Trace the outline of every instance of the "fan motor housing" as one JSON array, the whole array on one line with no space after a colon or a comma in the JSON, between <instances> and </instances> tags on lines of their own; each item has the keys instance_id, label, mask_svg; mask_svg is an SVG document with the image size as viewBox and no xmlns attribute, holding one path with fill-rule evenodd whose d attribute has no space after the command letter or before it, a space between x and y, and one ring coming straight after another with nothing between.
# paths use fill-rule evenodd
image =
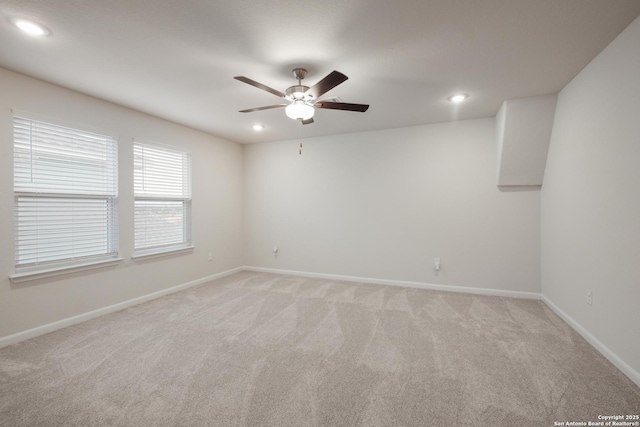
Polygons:
<instances>
[{"instance_id":1,"label":"fan motor housing","mask_svg":"<svg viewBox=\"0 0 640 427\"><path fill-rule=\"evenodd\" d=\"M308 86L300 85L296 85L290 87L286 89L285 93L287 97L293 100L298 99L304 99L305 97L305 93L309 88Z\"/></svg>"}]
</instances>

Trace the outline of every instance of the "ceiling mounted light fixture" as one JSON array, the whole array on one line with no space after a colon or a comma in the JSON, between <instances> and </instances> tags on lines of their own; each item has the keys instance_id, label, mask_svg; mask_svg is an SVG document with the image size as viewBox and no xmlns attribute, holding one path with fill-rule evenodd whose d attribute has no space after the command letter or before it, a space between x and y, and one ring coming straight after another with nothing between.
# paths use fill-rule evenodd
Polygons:
<instances>
[{"instance_id":1,"label":"ceiling mounted light fixture","mask_svg":"<svg viewBox=\"0 0 640 427\"><path fill-rule=\"evenodd\" d=\"M32 36L40 37L48 35L52 33L45 27L32 21L27 20L23 19L11 19L10 22L16 27L25 33Z\"/></svg>"},{"instance_id":2,"label":"ceiling mounted light fixture","mask_svg":"<svg viewBox=\"0 0 640 427\"><path fill-rule=\"evenodd\" d=\"M307 120L312 118L315 111L314 107L308 104L302 99L298 99L293 101L292 103L286 106L285 111L286 115L290 118L296 120Z\"/></svg>"},{"instance_id":3,"label":"ceiling mounted light fixture","mask_svg":"<svg viewBox=\"0 0 640 427\"><path fill-rule=\"evenodd\" d=\"M318 98L330 90L347 80L347 76L335 70L326 76L312 87L305 86L301 83L307 74L307 70L302 68L295 68L292 71L294 77L298 80L298 84L287 88L285 93L243 76L236 76L235 79L270 93L284 99L288 103L284 103L242 110L239 112L246 113L284 107L287 117L299 121L304 125L310 124L314 122L313 117L316 109L329 109L346 111L365 112L370 106L366 104L345 103L339 101L339 97L325 100L318 100Z\"/></svg>"},{"instance_id":4,"label":"ceiling mounted light fixture","mask_svg":"<svg viewBox=\"0 0 640 427\"><path fill-rule=\"evenodd\" d=\"M253 130L258 132L264 130L264 126L260 124L254 124L252 127Z\"/></svg>"},{"instance_id":5,"label":"ceiling mounted light fixture","mask_svg":"<svg viewBox=\"0 0 640 427\"><path fill-rule=\"evenodd\" d=\"M455 94L448 97L448 100L454 103L460 103L466 100L469 96L468 94L464 93L458 93L460 94Z\"/></svg>"}]
</instances>

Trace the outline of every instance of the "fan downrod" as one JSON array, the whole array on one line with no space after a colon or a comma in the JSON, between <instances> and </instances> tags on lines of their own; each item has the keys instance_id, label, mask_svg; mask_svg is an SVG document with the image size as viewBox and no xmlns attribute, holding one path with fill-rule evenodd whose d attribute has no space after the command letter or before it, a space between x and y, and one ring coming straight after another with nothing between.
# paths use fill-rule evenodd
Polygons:
<instances>
[{"instance_id":1,"label":"fan downrod","mask_svg":"<svg viewBox=\"0 0 640 427\"><path fill-rule=\"evenodd\" d=\"M290 87L286 89L285 93L288 98L295 100L301 100L305 98L305 94L309 88L308 86L302 85L302 79L304 79L307 73L307 70L303 68L296 68L292 70L293 76L298 80L298 84Z\"/></svg>"}]
</instances>

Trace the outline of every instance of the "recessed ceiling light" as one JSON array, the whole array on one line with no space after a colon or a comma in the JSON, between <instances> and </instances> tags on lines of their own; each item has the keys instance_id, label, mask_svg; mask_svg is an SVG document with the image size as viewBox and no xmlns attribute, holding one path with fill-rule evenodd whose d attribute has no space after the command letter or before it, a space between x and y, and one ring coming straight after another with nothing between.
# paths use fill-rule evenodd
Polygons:
<instances>
[{"instance_id":1,"label":"recessed ceiling light","mask_svg":"<svg viewBox=\"0 0 640 427\"><path fill-rule=\"evenodd\" d=\"M260 124L256 124L252 126L252 129L255 131L260 131L264 130L264 126Z\"/></svg>"},{"instance_id":2,"label":"recessed ceiling light","mask_svg":"<svg viewBox=\"0 0 640 427\"><path fill-rule=\"evenodd\" d=\"M468 94L464 93L458 93L460 94L455 94L451 96L448 97L448 100L454 103L460 103L467 99L469 96Z\"/></svg>"},{"instance_id":3,"label":"recessed ceiling light","mask_svg":"<svg viewBox=\"0 0 640 427\"><path fill-rule=\"evenodd\" d=\"M50 31L45 27L32 21L27 20L23 19L11 19L12 24L22 31L32 36L45 36L50 34Z\"/></svg>"}]
</instances>

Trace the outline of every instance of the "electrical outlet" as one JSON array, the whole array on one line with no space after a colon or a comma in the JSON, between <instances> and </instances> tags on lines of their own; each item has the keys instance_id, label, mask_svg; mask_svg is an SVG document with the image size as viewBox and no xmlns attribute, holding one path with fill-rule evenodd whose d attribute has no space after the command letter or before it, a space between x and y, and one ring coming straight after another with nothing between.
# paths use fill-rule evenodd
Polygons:
<instances>
[{"instance_id":1,"label":"electrical outlet","mask_svg":"<svg viewBox=\"0 0 640 427\"><path fill-rule=\"evenodd\" d=\"M213 260L213 257L211 252L209 252L208 255L207 261L209 262Z\"/></svg>"},{"instance_id":2,"label":"electrical outlet","mask_svg":"<svg viewBox=\"0 0 640 427\"><path fill-rule=\"evenodd\" d=\"M434 265L434 269L435 271L439 271L440 269L440 258L435 258L433 259Z\"/></svg>"},{"instance_id":3,"label":"electrical outlet","mask_svg":"<svg viewBox=\"0 0 640 427\"><path fill-rule=\"evenodd\" d=\"M587 292L587 301L586 301L589 306L592 306L593 304L593 295L592 290L588 289Z\"/></svg>"}]
</instances>

